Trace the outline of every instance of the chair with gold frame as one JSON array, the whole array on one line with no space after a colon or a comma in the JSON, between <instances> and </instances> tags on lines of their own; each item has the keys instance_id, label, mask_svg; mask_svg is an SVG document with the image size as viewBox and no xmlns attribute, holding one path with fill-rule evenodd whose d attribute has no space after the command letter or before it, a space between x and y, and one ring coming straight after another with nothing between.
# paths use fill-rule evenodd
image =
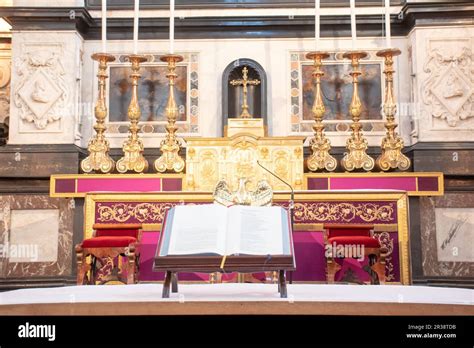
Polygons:
<instances>
[{"instance_id":1,"label":"chair with gold frame","mask_svg":"<svg viewBox=\"0 0 474 348\"><path fill-rule=\"evenodd\" d=\"M104 284L110 281L118 281L127 284L135 284L138 280L140 249L140 245L142 233L142 228L141 224L93 224L94 233L92 238L87 239L76 245L77 273L77 285L86 285ZM98 274L99 264L103 263L104 259L111 260L113 267L110 275L102 279L98 280Z\"/></svg>"},{"instance_id":2,"label":"chair with gold frame","mask_svg":"<svg viewBox=\"0 0 474 348\"><path fill-rule=\"evenodd\" d=\"M335 282L335 275L342 267L335 259L345 257L338 255L334 255L332 251L339 246L363 246L364 257L368 257L369 263L369 267L368 271L371 284L385 284L385 260L388 250L385 246L381 245L378 239L374 237L373 232L374 226L367 224L323 224L325 249L331 251L326 253L327 275L327 282L331 284Z\"/></svg>"}]
</instances>

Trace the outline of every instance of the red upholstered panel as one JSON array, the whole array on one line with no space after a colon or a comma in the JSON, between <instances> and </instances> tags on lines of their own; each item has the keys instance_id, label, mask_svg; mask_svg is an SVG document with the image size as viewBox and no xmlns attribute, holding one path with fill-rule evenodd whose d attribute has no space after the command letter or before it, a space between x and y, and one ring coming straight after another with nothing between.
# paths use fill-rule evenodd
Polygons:
<instances>
[{"instance_id":1,"label":"red upholstered panel","mask_svg":"<svg viewBox=\"0 0 474 348\"><path fill-rule=\"evenodd\" d=\"M135 238L139 237L138 236L138 229L96 229L96 237L107 236L127 236Z\"/></svg>"},{"instance_id":2,"label":"red upholstered panel","mask_svg":"<svg viewBox=\"0 0 474 348\"><path fill-rule=\"evenodd\" d=\"M332 245L333 243L342 245L363 245L366 247L372 248L376 248L380 247L380 243L379 242L376 238L364 236L338 236L340 237L335 237L328 239L328 242Z\"/></svg>"},{"instance_id":3,"label":"red upholstered panel","mask_svg":"<svg viewBox=\"0 0 474 348\"><path fill-rule=\"evenodd\" d=\"M348 229L340 228L328 228L328 236L329 238L342 236L370 236L370 232L371 228L356 228L358 229L352 228L346 228Z\"/></svg>"},{"instance_id":4,"label":"red upholstered panel","mask_svg":"<svg viewBox=\"0 0 474 348\"><path fill-rule=\"evenodd\" d=\"M136 238L128 236L103 236L101 237L96 237L84 240L81 247L85 248L118 247L126 247L131 244L136 242Z\"/></svg>"}]
</instances>

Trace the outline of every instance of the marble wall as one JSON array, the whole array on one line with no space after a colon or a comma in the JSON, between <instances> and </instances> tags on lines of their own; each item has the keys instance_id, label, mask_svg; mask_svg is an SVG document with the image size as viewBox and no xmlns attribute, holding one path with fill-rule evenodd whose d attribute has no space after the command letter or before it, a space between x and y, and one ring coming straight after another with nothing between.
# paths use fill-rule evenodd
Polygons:
<instances>
[{"instance_id":1,"label":"marble wall","mask_svg":"<svg viewBox=\"0 0 474 348\"><path fill-rule=\"evenodd\" d=\"M0 278L26 278L49 277L70 276L72 272L73 230L74 199L51 198L47 195L32 195L6 195L0 196L0 245L2 246L0 256Z\"/></svg>"}]
</instances>

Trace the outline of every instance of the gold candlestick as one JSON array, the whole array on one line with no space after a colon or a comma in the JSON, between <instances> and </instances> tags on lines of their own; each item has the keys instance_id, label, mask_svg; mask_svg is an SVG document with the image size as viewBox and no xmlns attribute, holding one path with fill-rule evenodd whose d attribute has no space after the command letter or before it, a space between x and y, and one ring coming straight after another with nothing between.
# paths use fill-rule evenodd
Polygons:
<instances>
[{"instance_id":1,"label":"gold candlestick","mask_svg":"<svg viewBox=\"0 0 474 348\"><path fill-rule=\"evenodd\" d=\"M124 156L117 161L117 171L121 173L125 173L129 171L140 173L147 171L148 167L148 161L143 157L144 147L143 142L138 136L139 127L138 126L141 114L140 108L138 102L138 81L141 75L139 74L140 64L148 60L145 56L133 54L128 57L132 65L131 67L132 73L130 76L132 80L132 96L128 111L128 117L130 122L129 129L129 138L124 142L123 147Z\"/></svg>"},{"instance_id":2,"label":"gold candlestick","mask_svg":"<svg viewBox=\"0 0 474 348\"><path fill-rule=\"evenodd\" d=\"M397 168L401 170L408 170L412 161L401 152L404 146L404 142L395 131L398 125L395 121L395 117L397 110L393 88L393 76L394 72L393 65L393 57L401 54L400 49L389 48L377 52L377 56L384 58L384 63L385 67L384 71L385 77L385 90L383 110L386 120L385 126L386 130L386 136L383 138L381 146L382 154L377 158L376 163L379 168L384 171Z\"/></svg>"},{"instance_id":3,"label":"gold candlestick","mask_svg":"<svg viewBox=\"0 0 474 348\"><path fill-rule=\"evenodd\" d=\"M95 171L95 172L108 173L113 171L115 163L109 155L110 148L109 143L104 134L106 130L105 121L107 115L107 111L105 95L107 74L107 63L114 61L115 59L112 55L104 53L96 53L92 55L92 59L98 61L99 65L98 76L99 95L94 110L96 121L94 128L96 135L89 141L88 148L89 155L81 162L81 168L83 172L88 173Z\"/></svg>"},{"instance_id":4,"label":"gold candlestick","mask_svg":"<svg viewBox=\"0 0 474 348\"><path fill-rule=\"evenodd\" d=\"M167 76L169 80L169 95L166 110L167 121L166 130L166 138L161 142L160 147L162 153L160 157L155 161L154 166L157 171L162 173L172 171L178 173L184 171L185 161L180 157L179 152L181 145L180 141L176 136L177 128L175 124L178 116L178 110L174 95L174 86L177 75L175 71L176 69L176 63L181 62L184 58L179 55L169 54L161 57L160 60L168 63L168 71Z\"/></svg>"},{"instance_id":5,"label":"gold candlestick","mask_svg":"<svg viewBox=\"0 0 474 348\"><path fill-rule=\"evenodd\" d=\"M321 69L322 65L322 59L327 59L330 55L324 52L316 51L307 54L305 58L314 60L314 70L312 74L315 80L315 85L314 102L312 108L315 124L313 125L314 135L310 142L312 153L307 161L307 166L310 171L315 171L325 169L328 171L334 171L337 166L337 162L335 158L329 154L331 147L330 141L325 137L324 132L325 125L322 122L326 109L322 98L321 83L321 79L324 73Z\"/></svg>"},{"instance_id":6,"label":"gold candlestick","mask_svg":"<svg viewBox=\"0 0 474 348\"><path fill-rule=\"evenodd\" d=\"M358 79L361 74L359 61L367 56L367 52L357 51L351 51L344 54L343 57L351 60L351 64L353 69L350 74L353 79L353 93L350 108L350 112L352 119L352 123L350 127L352 131L351 136L346 143L347 152L341 161L343 168L348 171L362 168L367 171L373 170L375 164L374 159L367 155L368 141L363 137L362 130L362 125L360 122L360 116L362 112L362 106L359 95L358 88L359 83Z\"/></svg>"}]
</instances>

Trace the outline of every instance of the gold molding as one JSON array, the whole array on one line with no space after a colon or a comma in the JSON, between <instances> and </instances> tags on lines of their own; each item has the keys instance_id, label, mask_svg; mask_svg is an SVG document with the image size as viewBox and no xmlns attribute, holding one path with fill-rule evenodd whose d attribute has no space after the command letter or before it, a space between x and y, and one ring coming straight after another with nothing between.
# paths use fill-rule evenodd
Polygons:
<instances>
[{"instance_id":1,"label":"gold molding","mask_svg":"<svg viewBox=\"0 0 474 348\"><path fill-rule=\"evenodd\" d=\"M400 279L402 283L406 285L411 283L410 253L409 244L409 239L408 202L408 198L405 194L404 196L399 198L397 202L398 232L399 255L400 275Z\"/></svg>"}]
</instances>

